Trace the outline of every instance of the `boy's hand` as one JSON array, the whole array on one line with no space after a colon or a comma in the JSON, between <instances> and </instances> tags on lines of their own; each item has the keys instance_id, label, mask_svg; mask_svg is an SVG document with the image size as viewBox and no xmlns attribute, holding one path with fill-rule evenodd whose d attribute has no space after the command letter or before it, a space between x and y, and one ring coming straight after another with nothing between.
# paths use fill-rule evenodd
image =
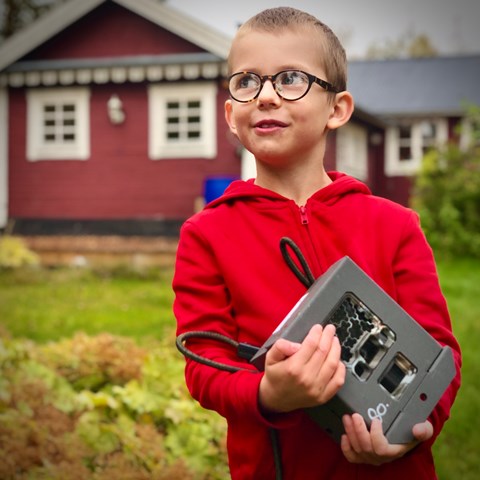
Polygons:
<instances>
[{"instance_id":1,"label":"boy's hand","mask_svg":"<svg viewBox=\"0 0 480 480\"><path fill-rule=\"evenodd\" d=\"M271 348L266 357L265 372L259 387L259 399L261 407L266 411L275 412L286 412L301 408L316 406L324 403L333 397L345 382L345 365L340 361L341 347L333 325L328 325L324 328L319 325L314 325L301 344L279 339Z\"/></svg>"},{"instance_id":2,"label":"boy's hand","mask_svg":"<svg viewBox=\"0 0 480 480\"><path fill-rule=\"evenodd\" d=\"M428 421L415 425L412 430L415 440L407 444L390 444L387 439L383 434L381 421L377 419L373 420L369 432L362 416L356 413L351 416L346 414L343 418L343 422L346 433L342 436L341 443L341 448L348 461L352 463L364 463L374 465L380 465L399 458L403 456L421 442L430 439L433 434L433 425Z\"/></svg>"}]
</instances>

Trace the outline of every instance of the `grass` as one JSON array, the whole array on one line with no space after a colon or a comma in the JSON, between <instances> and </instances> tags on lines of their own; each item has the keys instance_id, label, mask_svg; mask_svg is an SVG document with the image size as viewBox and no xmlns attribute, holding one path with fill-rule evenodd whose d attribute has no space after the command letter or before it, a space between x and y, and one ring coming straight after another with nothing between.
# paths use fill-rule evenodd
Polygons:
<instances>
[{"instance_id":1,"label":"grass","mask_svg":"<svg viewBox=\"0 0 480 480\"><path fill-rule=\"evenodd\" d=\"M174 319L172 311L171 271L156 272L144 275L130 271L113 272L94 272L87 270L64 269L52 270L20 270L0 273L0 315L1 323L14 337L25 337L40 342L44 342L70 336L79 331L94 335L105 331L119 335L129 336L137 340L143 340L149 337L158 339L174 328Z\"/></svg>"},{"instance_id":2,"label":"grass","mask_svg":"<svg viewBox=\"0 0 480 480\"><path fill-rule=\"evenodd\" d=\"M171 308L173 297L171 289L171 271L153 272L146 274L131 272L94 272L86 270L41 270L0 271L0 322L12 336L29 338L41 343L67 337L80 330L91 335L106 331L113 334L130 336L140 342L172 334L175 323ZM463 355L462 386L452 411L452 415L434 446L434 453L440 480L462 479L473 480L477 478L480 465L478 450L480 443L477 416L480 409L480 363L477 357L477 347L480 343L480 261L466 260L440 261L438 265L441 284L448 301L455 333L462 347Z\"/></svg>"},{"instance_id":3,"label":"grass","mask_svg":"<svg viewBox=\"0 0 480 480\"><path fill-rule=\"evenodd\" d=\"M462 385L453 408L451 418L445 425L441 435L434 446L434 453L436 461L439 479L444 480L456 479L469 480L477 479L480 466L480 459L478 455L478 448L480 444L480 432L478 428L478 412L480 408L480 364L478 356L478 347L480 343L480 261L463 260L461 261L439 262L439 275L444 293L447 298L452 319L454 332L462 348L463 359L462 374Z\"/></svg>"}]
</instances>

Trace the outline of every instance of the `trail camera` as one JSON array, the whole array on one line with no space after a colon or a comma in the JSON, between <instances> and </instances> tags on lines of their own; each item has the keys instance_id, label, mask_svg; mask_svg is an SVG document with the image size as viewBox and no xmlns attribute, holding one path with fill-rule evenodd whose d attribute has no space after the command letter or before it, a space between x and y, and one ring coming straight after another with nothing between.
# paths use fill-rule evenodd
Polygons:
<instances>
[{"instance_id":1,"label":"trail camera","mask_svg":"<svg viewBox=\"0 0 480 480\"><path fill-rule=\"evenodd\" d=\"M348 257L344 257L318 278L270 337L251 360L258 370L263 370L267 351L277 339L283 338L296 342L301 342L314 324L334 324L341 346L341 357L346 366L346 382L334 398L324 405L307 409L308 414L338 443L344 431L341 418L345 414L360 413L369 427L375 417L382 421L384 432L390 443L407 443L413 439L412 430L413 425L426 420L455 375L455 367L450 346L443 347L434 339Z\"/></svg>"}]
</instances>

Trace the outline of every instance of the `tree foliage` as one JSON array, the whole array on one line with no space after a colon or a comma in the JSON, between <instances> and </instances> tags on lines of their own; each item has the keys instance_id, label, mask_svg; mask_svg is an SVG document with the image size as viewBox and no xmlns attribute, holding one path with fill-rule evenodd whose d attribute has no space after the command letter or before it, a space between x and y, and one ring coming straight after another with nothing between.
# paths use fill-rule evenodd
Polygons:
<instances>
[{"instance_id":1,"label":"tree foliage","mask_svg":"<svg viewBox=\"0 0 480 480\"><path fill-rule=\"evenodd\" d=\"M3 0L3 5L0 7L1 11L0 40L3 40L11 36L16 32L42 15L54 6L65 0Z\"/></svg>"},{"instance_id":2,"label":"tree foliage","mask_svg":"<svg viewBox=\"0 0 480 480\"><path fill-rule=\"evenodd\" d=\"M389 39L381 43L376 43L370 46L367 51L366 56L367 59L384 59L407 58L413 58L434 57L438 55L438 52L432 43L429 37L425 34L415 34L410 31L396 39Z\"/></svg>"},{"instance_id":3,"label":"tree foliage","mask_svg":"<svg viewBox=\"0 0 480 480\"><path fill-rule=\"evenodd\" d=\"M423 161L421 170L416 180L413 206L419 213L427 236L434 250L441 254L453 256L468 256L480 258L480 106L470 106L467 112L467 119L470 126L470 146L462 148L456 143L452 143L444 148L434 149L427 153Z\"/></svg>"}]
</instances>

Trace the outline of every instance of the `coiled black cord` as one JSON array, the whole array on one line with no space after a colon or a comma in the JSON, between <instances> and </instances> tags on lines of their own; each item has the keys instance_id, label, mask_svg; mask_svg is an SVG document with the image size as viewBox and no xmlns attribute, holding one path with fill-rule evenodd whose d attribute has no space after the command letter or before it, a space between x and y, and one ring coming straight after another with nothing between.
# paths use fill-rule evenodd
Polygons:
<instances>
[{"instance_id":1,"label":"coiled black cord","mask_svg":"<svg viewBox=\"0 0 480 480\"><path fill-rule=\"evenodd\" d=\"M293 240L287 237L283 237L280 241L280 249L283 257L289 267L302 284L308 288L314 283L315 279L307 262L303 254L300 249ZM303 271L299 268L292 258L288 249L288 246L294 252L302 267Z\"/></svg>"}]
</instances>

